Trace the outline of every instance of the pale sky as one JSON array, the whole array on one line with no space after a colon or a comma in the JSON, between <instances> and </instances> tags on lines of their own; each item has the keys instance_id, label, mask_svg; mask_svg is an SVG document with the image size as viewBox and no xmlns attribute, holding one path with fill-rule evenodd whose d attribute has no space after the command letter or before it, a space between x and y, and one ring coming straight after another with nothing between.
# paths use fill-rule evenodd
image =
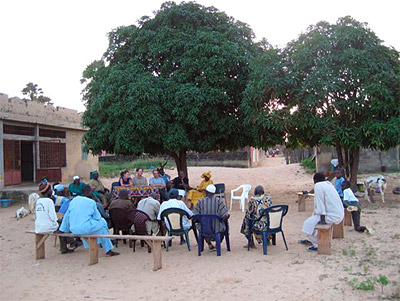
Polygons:
<instances>
[{"instance_id":1,"label":"pale sky","mask_svg":"<svg viewBox=\"0 0 400 301\"><path fill-rule=\"evenodd\" d=\"M21 91L29 81L38 84L43 90L45 95L50 97L56 105L84 111L81 95L83 87L80 83L82 72L93 60L100 59L108 45L106 34L114 28L124 25L136 24L137 20L144 15L153 16L152 12L159 9L164 1L154 0L141 1L115 0L111 1L97 0L0 0L0 92L13 96L23 97ZM213 6L235 18L250 25L258 40L264 37L273 45L283 46L288 42L294 39L310 25L323 20L333 23L340 17L349 15L361 22L367 22L370 27L387 46L393 46L400 52L400 0L363 0L335 0L285 0L265 1L257 0L236 1L230 0L199 0L196 2L208 6Z\"/></svg>"}]
</instances>

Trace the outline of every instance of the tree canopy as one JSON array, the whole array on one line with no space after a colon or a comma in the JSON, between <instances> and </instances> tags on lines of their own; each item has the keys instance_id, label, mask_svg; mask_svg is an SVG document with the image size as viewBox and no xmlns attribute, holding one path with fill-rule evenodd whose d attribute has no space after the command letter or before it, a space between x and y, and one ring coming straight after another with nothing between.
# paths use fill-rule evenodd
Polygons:
<instances>
[{"instance_id":1,"label":"tree canopy","mask_svg":"<svg viewBox=\"0 0 400 301\"><path fill-rule=\"evenodd\" d=\"M109 33L109 46L102 59L94 62L87 67L83 75L83 80L86 84L83 94L86 110L83 115L83 125L89 128L83 139L92 152L103 150L119 154L140 154L144 152L156 154L170 154L175 160L178 168L186 170L186 152L190 150L201 152L235 149L251 144L251 137L242 121L243 115L240 108L250 73L250 64L253 58L261 52L262 45L255 43L253 31L245 24L232 18L212 7L206 7L192 2L177 4L173 2L165 2L152 18L145 16L140 19L137 25L122 26Z\"/></svg>"},{"instance_id":2,"label":"tree canopy","mask_svg":"<svg viewBox=\"0 0 400 301\"><path fill-rule=\"evenodd\" d=\"M400 144L400 70L399 53L393 48L384 46L379 38L368 28L367 24L359 22L348 16L338 20L336 24L321 22L309 27L307 31L291 42L278 54L282 57L279 61L274 59L269 68L276 67L272 72L257 69L252 77L258 79L248 86L248 93L243 105L257 108L254 120L271 120L275 115L284 118L284 130L288 145L294 146L303 145L315 146L320 145L331 145L336 147L341 165L351 162L351 181L354 187L357 177L360 147L385 150ZM277 110L271 113L266 109L270 103L275 103ZM257 126L263 127L262 123L256 122ZM254 89L254 85L259 85L258 89Z\"/></svg>"},{"instance_id":3,"label":"tree canopy","mask_svg":"<svg viewBox=\"0 0 400 301\"><path fill-rule=\"evenodd\" d=\"M25 88L21 91L23 95L28 95L30 100L32 101L36 101L40 102L44 104L53 105L50 98L46 96L43 95L43 90L40 88L39 88L37 84L34 84L31 82L27 84Z\"/></svg>"}]
</instances>

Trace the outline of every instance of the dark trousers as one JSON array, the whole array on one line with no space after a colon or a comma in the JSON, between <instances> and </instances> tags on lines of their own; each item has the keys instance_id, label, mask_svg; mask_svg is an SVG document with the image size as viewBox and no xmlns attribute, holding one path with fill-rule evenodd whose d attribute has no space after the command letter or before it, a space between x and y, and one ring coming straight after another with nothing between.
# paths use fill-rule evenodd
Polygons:
<instances>
[{"instance_id":1,"label":"dark trousers","mask_svg":"<svg viewBox=\"0 0 400 301\"><path fill-rule=\"evenodd\" d=\"M354 225L354 229L359 232L363 232L367 229L366 228L365 226L360 226L360 219L361 211L361 207L359 202L355 202L343 201L343 204L346 209L349 206L354 206L358 208L358 210L356 211L351 211L353 223Z\"/></svg>"},{"instance_id":2,"label":"dark trousers","mask_svg":"<svg viewBox=\"0 0 400 301\"><path fill-rule=\"evenodd\" d=\"M59 237L60 245L60 252L64 252L67 251L67 244L71 244L71 243L75 242L75 239L71 237ZM58 220L59 226L59 228L62 222L62 219L60 220Z\"/></svg>"}]
</instances>

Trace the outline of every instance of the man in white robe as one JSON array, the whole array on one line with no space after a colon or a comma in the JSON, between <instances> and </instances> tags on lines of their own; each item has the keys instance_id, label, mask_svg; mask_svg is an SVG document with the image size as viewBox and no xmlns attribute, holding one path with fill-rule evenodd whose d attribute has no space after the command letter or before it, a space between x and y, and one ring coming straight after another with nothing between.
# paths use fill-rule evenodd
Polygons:
<instances>
[{"instance_id":1,"label":"man in white robe","mask_svg":"<svg viewBox=\"0 0 400 301\"><path fill-rule=\"evenodd\" d=\"M325 176L321 173L316 173L313 178L314 182L314 214L304 222L302 230L307 236L307 240L301 240L300 244L311 244L313 245L307 249L310 251L316 251L318 248L318 238L317 231L315 228L317 224L338 224L344 219L344 208L341 200L335 188L331 182L325 180Z\"/></svg>"}]
</instances>

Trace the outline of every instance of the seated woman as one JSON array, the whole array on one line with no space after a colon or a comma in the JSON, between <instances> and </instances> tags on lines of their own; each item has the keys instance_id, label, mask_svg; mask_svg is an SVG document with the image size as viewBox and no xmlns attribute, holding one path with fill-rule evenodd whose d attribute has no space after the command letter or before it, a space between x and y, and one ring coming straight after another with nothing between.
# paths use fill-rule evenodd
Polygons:
<instances>
[{"instance_id":1,"label":"seated woman","mask_svg":"<svg viewBox=\"0 0 400 301\"><path fill-rule=\"evenodd\" d=\"M260 185L254 188L254 196L249 199L248 208L245 214L241 228L241 233L245 235L246 239L248 239L249 229L249 218L256 219L260 217L260 211L269 207L273 204L269 196L264 192L264 188ZM265 229L265 223L266 217L263 218L253 226L255 230L261 231ZM258 243L262 242L262 235L254 234L258 242ZM253 237L253 234L251 237L250 246L251 248L255 248ZM245 247L247 248L247 244Z\"/></svg>"},{"instance_id":2,"label":"seated woman","mask_svg":"<svg viewBox=\"0 0 400 301\"><path fill-rule=\"evenodd\" d=\"M131 177L129 171L128 172L127 170L120 173L121 176L119 182L121 187L133 187L133 181Z\"/></svg>"},{"instance_id":3,"label":"seated woman","mask_svg":"<svg viewBox=\"0 0 400 301\"><path fill-rule=\"evenodd\" d=\"M199 186L198 185L196 189L189 190L188 193L187 198L191 203L191 209L197 205L198 200L205 196L205 190L208 185L213 184L213 182L211 179L211 174L210 172L206 172L201 175L203 179Z\"/></svg>"}]
</instances>

